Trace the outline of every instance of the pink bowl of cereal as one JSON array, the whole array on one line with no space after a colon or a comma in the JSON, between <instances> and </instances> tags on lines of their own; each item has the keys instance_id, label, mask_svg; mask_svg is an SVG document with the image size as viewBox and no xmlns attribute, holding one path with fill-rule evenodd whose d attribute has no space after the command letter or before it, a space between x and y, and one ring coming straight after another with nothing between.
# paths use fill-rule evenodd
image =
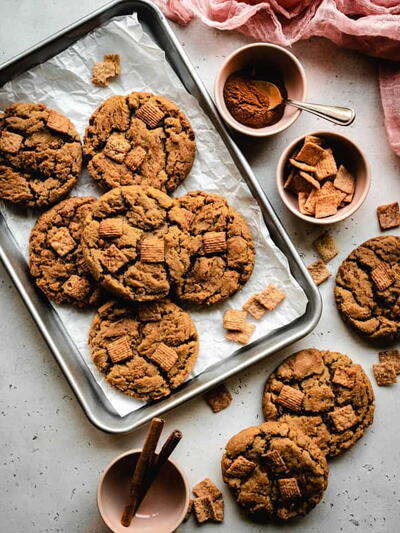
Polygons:
<instances>
[{"instance_id":1,"label":"pink bowl of cereal","mask_svg":"<svg viewBox=\"0 0 400 533\"><path fill-rule=\"evenodd\" d=\"M337 133L325 131L318 131L295 139L283 152L278 163L276 176L278 190L283 202L290 211L301 219L315 224L324 225L335 223L343 220L355 213L363 203L368 193L370 186L370 166L364 153L350 138Z\"/></svg>"}]
</instances>

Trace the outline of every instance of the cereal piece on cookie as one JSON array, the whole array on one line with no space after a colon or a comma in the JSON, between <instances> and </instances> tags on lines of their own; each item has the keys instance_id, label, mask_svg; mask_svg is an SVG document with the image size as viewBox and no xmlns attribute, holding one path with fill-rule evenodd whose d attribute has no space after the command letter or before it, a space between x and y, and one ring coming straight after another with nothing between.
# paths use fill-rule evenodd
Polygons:
<instances>
[{"instance_id":1,"label":"cereal piece on cookie","mask_svg":"<svg viewBox=\"0 0 400 533\"><path fill-rule=\"evenodd\" d=\"M206 402L210 407L215 414L227 408L231 404L232 400L232 396L224 384L222 384L207 392L204 397Z\"/></svg>"},{"instance_id":2,"label":"cereal piece on cookie","mask_svg":"<svg viewBox=\"0 0 400 533\"><path fill-rule=\"evenodd\" d=\"M192 490L194 495L197 497L204 497L208 496L214 501L222 497L222 493L210 478L205 478L194 486Z\"/></svg>"},{"instance_id":3,"label":"cereal piece on cookie","mask_svg":"<svg viewBox=\"0 0 400 533\"><path fill-rule=\"evenodd\" d=\"M273 472L285 471L286 467L286 464L278 450L272 450L263 454L261 457L262 461L268 466L270 467Z\"/></svg>"},{"instance_id":4,"label":"cereal piece on cookie","mask_svg":"<svg viewBox=\"0 0 400 533\"><path fill-rule=\"evenodd\" d=\"M104 148L104 154L109 158L119 163L123 162L127 153L130 149L130 143L128 142L123 134L113 133L108 139L105 147Z\"/></svg>"},{"instance_id":5,"label":"cereal piece on cookie","mask_svg":"<svg viewBox=\"0 0 400 533\"><path fill-rule=\"evenodd\" d=\"M228 330L239 331L243 330L245 326L246 322L247 312L245 311L233 309L225 310L223 324L224 328Z\"/></svg>"},{"instance_id":6,"label":"cereal piece on cookie","mask_svg":"<svg viewBox=\"0 0 400 533\"><path fill-rule=\"evenodd\" d=\"M163 343L160 343L155 350L149 357L151 359L159 365L164 371L169 372L173 366L174 366L178 359L178 355L174 349L168 346Z\"/></svg>"},{"instance_id":7,"label":"cereal piece on cookie","mask_svg":"<svg viewBox=\"0 0 400 533\"><path fill-rule=\"evenodd\" d=\"M329 270L323 261L319 259L307 267L308 270L316 285L319 285L328 279L331 275Z\"/></svg>"},{"instance_id":8,"label":"cereal piece on cookie","mask_svg":"<svg viewBox=\"0 0 400 533\"><path fill-rule=\"evenodd\" d=\"M226 232L208 232L203 235L203 244L205 253L211 253L222 252L226 250Z\"/></svg>"},{"instance_id":9,"label":"cereal piece on cookie","mask_svg":"<svg viewBox=\"0 0 400 533\"><path fill-rule=\"evenodd\" d=\"M229 331L224 335L227 339L240 344L247 344L249 341L252 334L256 327L255 325L250 323L246 323L242 331Z\"/></svg>"},{"instance_id":10,"label":"cereal piece on cookie","mask_svg":"<svg viewBox=\"0 0 400 533\"><path fill-rule=\"evenodd\" d=\"M143 162L146 156L146 150L140 146L135 146L127 155L124 162L127 167L133 172L139 168Z\"/></svg>"},{"instance_id":11,"label":"cereal piece on cookie","mask_svg":"<svg viewBox=\"0 0 400 533\"><path fill-rule=\"evenodd\" d=\"M6 131L2 131L0 138L0 151L14 154L18 152L22 146L23 140L22 136L12 132Z\"/></svg>"},{"instance_id":12,"label":"cereal piece on cookie","mask_svg":"<svg viewBox=\"0 0 400 533\"><path fill-rule=\"evenodd\" d=\"M384 386L396 383L397 379L396 372L392 364L387 362L382 363L378 363L373 365L373 372L378 386Z\"/></svg>"},{"instance_id":13,"label":"cereal piece on cookie","mask_svg":"<svg viewBox=\"0 0 400 533\"><path fill-rule=\"evenodd\" d=\"M310 142L305 142L298 154L295 157L296 160L301 161L308 164L308 165L315 166L318 162L324 153L324 149L314 143Z\"/></svg>"},{"instance_id":14,"label":"cereal piece on cookie","mask_svg":"<svg viewBox=\"0 0 400 533\"><path fill-rule=\"evenodd\" d=\"M92 84L99 86L104 87L108 86L108 81L113 78L116 74L115 66L112 62L106 61L101 62L95 62L92 68Z\"/></svg>"},{"instance_id":15,"label":"cereal piece on cookie","mask_svg":"<svg viewBox=\"0 0 400 533\"><path fill-rule=\"evenodd\" d=\"M376 286L380 291L385 290L389 287L394 283L395 279L391 271L386 264L382 262L369 273L373 281Z\"/></svg>"},{"instance_id":16,"label":"cereal piece on cookie","mask_svg":"<svg viewBox=\"0 0 400 533\"><path fill-rule=\"evenodd\" d=\"M328 148L324 152L322 156L318 162L315 167L315 175L318 180L321 181L326 178L333 176L337 173L337 167L336 162L333 155L332 149Z\"/></svg>"},{"instance_id":17,"label":"cereal piece on cookie","mask_svg":"<svg viewBox=\"0 0 400 533\"><path fill-rule=\"evenodd\" d=\"M377 214L381 230L387 230L385 229L395 228L400 226L400 211L398 202L394 202L389 204L379 206L377 209Z\"/></svg>"},{"instance_id":18,"label":"cereal piece on cookie","mask_svg":"<svg viewBox=\"0 0 400 533\"><path fill-rule=\"evenodd\" d=\"M292 387L285 384L281 389L276 401L280 404L294 411L300 411L301 409L304 396L304 393L298 389Z\"/></svg>"},{"instance_id":19,"label":"cereal piece on cookie","mask_svg":"<svg viewBox=\"0 0 400 533\"><path fill-rule=\"evenodd\" d=\"M52 248L56 251L59 256L63 257L75 248L77 244L66 227L60 227L53 233L49 241Z\"/></svg>"},{"instance_id":20,"label":"cereal piece on cookie","mask_svg":"<svg viewBox=\"0 0 400 533\"><path fill-rule=\"evenodd\" d=\"M322 259L326 263L332 259L338 254L339 250L337 249L335 241L332 236L329 232L325 232L318 237L318 238L313 241L313 245L316 250Z\"/></svg>"},{"instance_id":21,"label":"cereal piece on cookie","mask_svg":"<svg viewBox=\"0 0 400 533\"><path fill-rule=\"evenodd\" d=\"M120 73L121 64L120 59L120 55L118 54L105 54L103 58L104 62L108 62L112 64L113 64L115 72L115 76L118 76Z\"/></svg>"},{"instance_id":22,"label":"cereal piece on cookie","mask_svg":"<svg viewBox=\"0 0 400 533\"><path fill-rule=\"evenodd\" d=\"M345 431L357 423L358 418L352 406L353 405L346 405L343 407L337 408L331 412L329 416L334 425L339 432Z\"/></svg>"},{"instance_id":23,"label":"cereal piece on cookie","mask_svg":"<svg viewBox=\"0 0 400 533\"><path fill-rule=\"evenodd\" d=\"M151 128L156 128L165 115L163 111L154 105L150 103L146 103L139 108L136 113L136 117L141 120Z\"/></svg>"},{"instance_id":24,"label":"cereal piece on cookie","mask_svg":"<svg viewBox=\"0 0 400 533\"><path fill-rule=\"evenodd\" d=\"M239 455L232 463L226 471L226 474L231 477L242 478L246 477L256 468L256 463L247 459L243 455Z\"/></svg>"},{"instance_id":25,"label":"cereal piece on cookie","mask_svg":"<svg viewBox=\"0 0 400 533\"><path fill-rule=\"evenodd\" d=\"M199 523L203 523L212 519L214 515L212 501L208 495L204 497L200 497L193 500L193 507L196 518Z\"/></svg>"},{"instance_id":26,"label":"cereal piece on cookie","mask_svg":"<svg viewBox=\"0 0 400 533\"><path fill-rule=\"evenodd\" d=\"M289 161L291 165L303 171L308 172L314 173L316 171L316 167L303 163L292 158L290 158Z\"/></svg>"},{"instance_id":27,"label":"cereal piece on cookie","mask_svg":"<svg viewBox=\"0 0 400 533\"><path fill-rule=\"evenodd\" d=\"M301 493L296 478L284 478L282 479L278 479L278 484L281 496L283 500L290 500L301 497Z\"/></svg>"},{"instance_id":28,"label":"cereal piece on cookie","mask_svg":"<svg viewBox=\"0 0 400 533\"><path fill-rule=\"evenodd\" d=\"M102 264L106 267L109 272L114 273L121 269L123 265L125 265L128 261L128 259L123 252L121 252L113 243L110 247L100 254L99 259Z\"/></svg>"},{"instance_id":29,"label":"cereal piece on cookie","mask_svg":"<svg viewBox=\"0 0 400 533\"><path fill-rule=\"evenodd\" d=\"M51 110L48 116L46 125L49 128L60 133L66 134L70 134L71 130L73 130L73 126L68 118L57 111Z\"/></svg>"},{"instance_id":30,"label":"cereal piece on cookie","mask_svg":"<svg viewBox=\"0 0 400 533\"><path fill-rule=\"evenodd\" d=\"M325 195L318 195L315 205L315 218L323 218L337 214L338 202L338 194L327 194Z\"/></svg>"},{"instance_id":31,"label":"cereal piece on cookie","mask_svg":"<svg viewBox=\"0 0 400 533\"><path fill-rule=\"evenodd\" d=\"M258 301L256 293L255 295L251 296L245 303L242 308L246 311L257 320L261 319L265 314L268 310Z\"/></svg>"},{"instance_id":32,"label":"cereal piece on cookie","mask_svg":"<svg viewBox=\"0 0 400 533\"><path fill-rule=\"evenodd\" d=\"M269 311L274 309L283 301L286 296L286 294L276 286L273 284L269 284L266 289L255 295L255 299L264 307Z\"/></svg>"},{"instance_id":33,"label":"cereal piece on cookie","mask_svg":"<svg viewBox=\"0 0 400 533\"><path fill-rule=\"evenodd\" d=\"M341 164L339 168L333 183L333 185L338 189L346 193L346 195L354 193L355 187L355 179L353 175Z\"/></svg>"},{"instance_id":34,"label":"cereal piece on cookie","mask_svg":"<svg viewBox=\"0 0 400 533\"><path fill-rule=\"evenodd\" d=\"M332 383L337 384L349 389L352 389L354 385L356 377L356 374L353 367L346 368L337 367L332 378Z\"/></svg>"},{"instance_id":35,"label":"cereal piece on cookie","mask_svg":"<svg viewBox=\"0 0 400 533\"><path fill-rule=\"evenodd\" d=\"M64 292L69 296L75 300L82 301L86 297L89 292L90 288L90 283L87 279L77 275L73 274L67 280L62 287Z\"/></svg>"},{"instance_id":36,"label":"cereal piece on cookie","mask_svg":"<svg viewBox=\"0 0 400 533\"><path fill-rule=\"evenodd\" d=\"M132 357L133 355L132 349L131 349L128 336L125 335L112 342L108 343L107 348L108 353L113 363L118 363L124 360Z\"/></svg>"},{"instance_id":37,"label":"cereal piece on cookie","mask_svg":"<svg viewBox=\"0 0 400 533\"><path fill-rule=\"evenodd\" d=\"M391 350L379 352L379 361L382 363L388 363L392 364L393 367L396 373L396 374L400 374L400 351L397 349L393 349L395 350Z\"/></svg>"},{"instance_id":38,"label":"cereal piece on cookie","mask_svg":"<svg viewBox=\"0 0 400 533\"><path fill-rule=\"evenodd\" d=\"M99 235L103 237L109 237L113 238L122 236L123 232L123 222L121 218L107 218L109 219L104 219L100 221L99 228Z\"/></svg>"},{"instance_id":39,"label":"cereal piece on cookie","mask_svg":"<svg viewBox=\"0 0 400 533\"><path fill-rule=\"evenodd\" d=\"M140 258L142 262L148 263L152 263L163 262L165 258L164 240L152 237L148 237L143 240L140 245Z\"/></svg>"}]
</instances>

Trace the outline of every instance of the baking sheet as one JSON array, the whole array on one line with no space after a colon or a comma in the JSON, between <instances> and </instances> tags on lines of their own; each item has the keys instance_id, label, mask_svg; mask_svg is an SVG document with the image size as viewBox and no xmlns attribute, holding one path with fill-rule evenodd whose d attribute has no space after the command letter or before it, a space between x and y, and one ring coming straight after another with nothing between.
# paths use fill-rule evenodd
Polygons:
<instances>
[{"instance_id":1,"label":"baking sheet","mask_svg":"<svg viewBox=\"0 0 400 533\"><path fill-rule=\"evenodd\" d=\"M198 189L223 194L246 218L254 236L257 254L253 275L243 290L224 303L205 310L190 309L200 335L200 348L198 360L192 375L197 375L213 364L232 355L239 346L224 339L222 324L223 312L228 308L240 308L250 295L262 289L269 283L275 283L285 290L287 297L279 307L258 321L252 341L279 327L284 326L304 314L307 302L304 292L289 272L287 260L270 238L259 208L218 134L194 98L188 94L161 51L143 31L135 15L116 18L91 33L57 56L6 84L0 91L0 109L15 101L32 101L41 102L66 114L73 122L82 136L89 116L104 99L114 94L125 94L133 90L154 92L166 95L177 103L188 116L196 133L197 155L191 174L173 195L178 196L188 191ZM140 408L144 404L128 397L110 387L92 363L87 345L87 335L94 311L79 311L69 307L54 305L55 309L111 404L119 415L123 416ZM17 209L8 205L1 206L9 226L26 257L29 234L38 214L33 210ZM94 61L102 60L104 53L120 53L123 73L105 89L91 85L91 68ZM98 195L102 192L92 181L85 169L72 195Z\"/></svg>"}]
</instances>

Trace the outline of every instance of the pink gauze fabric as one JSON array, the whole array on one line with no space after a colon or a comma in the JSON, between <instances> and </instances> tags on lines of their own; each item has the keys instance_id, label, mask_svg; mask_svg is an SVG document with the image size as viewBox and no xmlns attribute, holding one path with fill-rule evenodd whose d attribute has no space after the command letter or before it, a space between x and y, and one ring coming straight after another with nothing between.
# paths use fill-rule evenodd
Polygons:
<instances>
[{"instance_id":1,"label":"pink gauze fabric","mask_svg":"<svg viewBox=\"0 0 400 533\"><path fill-rule=\"evenodd\" d=\"M390 144L395 153L400 156L400 0L216 0L154 0L168 18L180 24L187 24L192 18L197 17L207 25L222 30L237 30L252 37L257 40L270 42L284 46L289 46L298 40L318 36L328 38L337 45L353 49L366 54L391 61L382 62L379 79L381 96L385 117L385 123Z\"/></svg>"}]
</instances>

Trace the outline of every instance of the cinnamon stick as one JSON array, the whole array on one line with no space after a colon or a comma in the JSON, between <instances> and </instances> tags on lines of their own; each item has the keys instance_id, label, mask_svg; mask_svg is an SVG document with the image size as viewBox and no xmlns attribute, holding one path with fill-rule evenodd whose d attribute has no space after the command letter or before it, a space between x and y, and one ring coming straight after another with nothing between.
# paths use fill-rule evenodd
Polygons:
<instances>
[{"instance_id":1,"label":"cinnamon stick","mask_svg":"<svg viewBox=\"0 0 400 533\"><path fill-rule=\"evenodd\" d=\"M130 494L121 519L121 524L128 528L130 524L138 506L138 502L141 501L141 496L145 487L146 479L154 464L155 452L164 424L164 420L158 418L154 418L151 423L143 448L140 454L133 473L130 488Z\"/></svg>"}]
</instances>

